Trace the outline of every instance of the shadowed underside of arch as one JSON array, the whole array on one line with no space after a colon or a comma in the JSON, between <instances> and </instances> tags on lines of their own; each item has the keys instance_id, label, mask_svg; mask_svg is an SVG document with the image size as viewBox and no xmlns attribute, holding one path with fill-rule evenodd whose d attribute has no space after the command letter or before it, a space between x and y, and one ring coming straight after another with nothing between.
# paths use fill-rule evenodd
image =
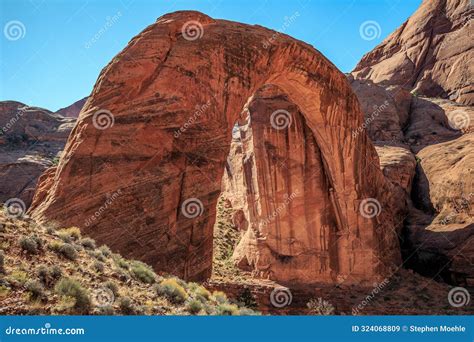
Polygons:
<instances>
[{"instance_id":1,"label":"shadowed underside of arch","mask_svg":"<svg viewBox=\"0 0 474 342\"><path fill-rule=\"evenodd\" d=\"M321 197L317 204L309 195L298 198L315 216L312 225L323 225L337 240L336 253L319 279L295 275L291 280L305 282L316 281L335 282L342 278L355 282L371 281L386 275L390 265L398 261L397 242L389 212L383 210L377 218L365 218L359 214L360 200L376 197L384 207L388 194L380 195L388 187L379 169L376 153L365 134L351 134L363 123L359 105L343 75L314 48L282 34L269 46L265 43L275 32L260 27L213 19L198 12L177 12L163 16L137 36L103 70L68 142L58 167L45 174L40 181L30 213L39 220L52 220L79 227L99 241L128 256L150 263L155 269L198 280L209 277L212 265L212 241L216 202L220 192L220 183L230 146L231 131L242 110L256 91L266 84L277 86L299 110L293 129L304 129L311 144L302 148L321 170L320 178L314 183L312 178L300 180L301 190L310 185ZM277 253L292 253L291 233L273 244ZM113 116L114 124L98 129L100 115ZM301 240L312 228L307 225L291 231ZM190 22L197 27L199 35L191 39L184 29ZM262 231L262 239L276 239L271 231ZM288 143L294 148L301 142L294 139ZM255 246L255 255L264 254ZM308 271L314 267L308 260ZM284 177L275 173L267 176ZM275 129L268 123L268 130Z\"/></svg>"}]
</instances>

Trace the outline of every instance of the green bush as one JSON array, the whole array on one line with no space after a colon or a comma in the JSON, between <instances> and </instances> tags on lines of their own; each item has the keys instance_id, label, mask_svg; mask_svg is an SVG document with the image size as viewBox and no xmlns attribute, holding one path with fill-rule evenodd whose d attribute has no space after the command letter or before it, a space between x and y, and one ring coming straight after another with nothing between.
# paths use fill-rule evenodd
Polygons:
<instances>
[{"instance_id":1,"label":"green bush","mask_svg":"<svg viewBox=\"0 0 474 342\"><path fill-rule=\"evenodd\" d=\"M89 312L91 305L91 301L88 293L86 289L76 280L69 278L62 278L55 287L55 291L60 295L73 298L75 301L74 307L77 311L81 313L85 313Z\"/></svg>"},{"instance_id":2,"label":"green bush","mask_svg":"<svg viewBox=\"0 0 474 342\"><path fill-rule=\"evenodd\" d=\"M62 271L60 267L56 265L49 267L43 264L38 266L36 273L41 283L48 287L52 286L61 276L62 275Z\"/></svg>"},{"instance_id":3,"label":"green bush","mask_svg":"<svg viewBox=\"0 0 474 342\"><path fill-rule=\"evenodd\" d=\"M105 315L110 316L115 314L115 310L114 310L113 306L109 305L105 305L97 308L97 314L101 315Z\"/></svg>"},{"instance_id":4,"label":"green bush","mask_svg":"<svg viewBox=\"0 0 474 342\"><path fill-rule=\"evenodd\" d=\"M69 227L71 228L63 229L62 229L58 231L57 230L58 236L68 237L73 240L79 240L81 237L81 232L79 228L75 227Z\"/></svg>"},{"instance_id":5,"label":"green bush","mask_svg":"<svg viewBox=\"0 0 474 342\"><path fill-rule=\"evenodd\" d=\"M103 273L105 268L104 263L103 263L99 261L95 261L93 264L93 268L96 272L101 273Z\"/></svg>"},{"instance_id":6,"label":"green bush","mask_svg":"<svg viewBox=\"0 0 474 342\"><path fill-rule=\"evenodd\" d=\"M119 255L117 254L113 254L113 259L116 265L123 269L128 270L129 268L129 263Z\"/></svg>"},{"instance_id":7,"label":"green bush","mask_svg":"<svg viewBox=\"0 0 474 342\"><path fill-rule=\"evenodd\" d=\"M108 289L113 293L115 297L118 297L119 293L118 292L118 287L116 283L112 281L108 281L104 283L104 287Z\"/></svg>"},{"instance_id":8,"label":"green bush","mask_svg":"<svg viewBox=\"0 0 474 342\"><path fill-rule=\"evenodd\" d=\"M68 243L64 243L59 249L60 254L64 256L66 258L70 260L74 260L77 259L78 254L74 246Z\"/></svg>"},{"instance_id":9,"label":"green bush","mask_svg":"<svg viewBox=\"0 0 474 342\"><path fill-rule=\"evenodd\" d=\"M104 257L106 257L106 258L111 256L112 254L112 253L109 247L105 245L101 245L103 246L99 247L99 251L101 252Z\"/></svg>"},{"instance_id":10,"label":"green bush","mask_svg":"<svg viewBox=\"0 0 474 342\"><path fill-rule=\"evenodd\" d=\"M23 236L20 240L19 242L21 249L25 251L29 254L37 254L39 251L39 247L37 242L34 238L30 237L27 237Z\"/></svg>"},{"instance_id":11,"label":"green bush","mask_svg":"<svg viewBox=\"0 0 474 342\"><path fill-rule=\"evenodd\" d=\"M123 297L119 299L119 307L121 311L122 314L127 315L133 315L136 313L136 309L131 300L129 297Z\"/></svg>"},{"instance_id":12,"label":"green bush","mask_svg":"<svg viewBox=\"0 0 474 342\"><path fill-rule=\"evenodd\" d=\"M223 304L227 303L228 301L227 297L225 293L221 291L214 291L213 294L214 299L215 299L218 303Z\"/></svg>"},{"instance_id":13,"label":"green bush","mask_svg":"<svg viewBox=\"0 0 474 342\"><path fill-rule=\"evenodd\" d=\"M131 273L135 278L144 283L151 284L155 282L156 275L153 270L151 270L149 266L141 262L137 261L132 261L130 265L131 267Z\"/></svg>"},{"instance_id":14,"label":"green bush","mask_svg":"<svg viewBox=\"0 0 474 342\"><path fill-rule=\"evenodd\" d=\"M25 286L27 290L30 294L30 299L34 300L42 298L44 295L44 289L41 283L35 280L29 280L25 285Z\"/></svg>"},{"instance_id":15,"label":"green bush","mask_svg":"<svg viewBox=\"0 0 474 342\"><path fill-rule=\"evenodd\" d=\"M85 248L91 250L95 249L96 248L96 244L94 240L90 238L84 238L80 240L80 244Z\"/></svg>"},{"instance_id":16,"label":"green bush","mask_svg":"<svg viewBox=\"0 0 474 342\"><path fill-rule=\"evenodd\" d=\"M4 264L5 262L5 257L3 251L0 250L0 274L6 273L5 272Z\"/></svg>"},{"instance_id":17,"label":"green bush","mask_svg":"<svg viewBox=\"0 0 474 342\"><path fill-rule=\"evenodd\" d=\"M316 299L311 299L307 304L307 306L311 314L316 315L333 315L335 310L334 306L330 303L328 301L321 299L323 298L318 298Z\"/></svg>"},{"instance_id":18,"label":"green bush","mask_svg":"<svg viewBox=\"0 0 474 342\"><path fill-rule=\"evenodd\" d=\"M161 281L155 288L158 295L165 296L170 300L177 303L182 303L188 298L188 294L187 294L185 289L180 285L176 278L170 278Z\"/></svg>"},{"instance_id":19,"label":"green bush","mask_svg":"<svg viewBox=\"0 0 474 342\"><path fill-rule=\"evenodd\" d=\"M239 307L238 309L237 305L231 304L227 304L223 303L225 304L219 304L216 311L217 315L238 315L239 313Z\"/></svg>"},{"instance_id":20,"label":"green bush","mask_svg":"<svg viewBox=\"0 0 474 342\"><path fill-rule=\"evenodd\" d=\"M198 286L194 288L193 292L196 298L200 300L202 302L208 301L211 297L211 293L204 287L200 285L198 285Z\"/></svg>"},{"instance_id":21,"label":"green bush","mask_svg":"<svg viewBox=\"0 0 474 342\"><path fill-rule=\"evenodd\" d=\"M185 310L192 314L197 314L202 310L203 306L202 302L199 300L195 299L191 299L186 302Z\"/></svg>"}]
</instances>

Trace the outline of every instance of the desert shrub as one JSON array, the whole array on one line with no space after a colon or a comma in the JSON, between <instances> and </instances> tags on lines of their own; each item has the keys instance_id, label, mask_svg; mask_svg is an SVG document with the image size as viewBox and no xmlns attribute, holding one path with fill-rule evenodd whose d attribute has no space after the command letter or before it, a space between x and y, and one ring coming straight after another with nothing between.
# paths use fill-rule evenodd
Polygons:
<instances>
[{"instance_id":1,"label":"desert shrub","mask_svg":"<svg viewBox=\"0 0 474 342\"><path fill-rule=\"evenodd\" d=\"M170 278L161 281L155 288L158 295L165 296L170 300L177 303L182 303L188 298L188 294L187 294L185 289L179 284L176 278Z\"/></svg>"},{"instance_id":2,"label":"desert shrub","mask_svg":"<svg viewBox=\"0 0 474 342\"><path fill-rule=\"evenodd\" d=\"M211 293L204 287L200 285L196 286L193 291L195 297L201 301L202 302L204 302L210 299L211 297Z\"/></svg>"},{"instance_id":3,"label":"desert shrub","mask_svg":"<svg viewBox=\"0 0 474 342\"><path fill-rule=\"evenodd\" d=\"M156 275L152 269L147 265L141 262L137 261L132 261L130 265L131 267L131 273L135 278L144 283L151 284L155 282L155 279Z\"/></svg>"},{"instance_id":4,"label":"desert shrub","mask_svg":"<svg viewBox=\"0 0 474 342\"><path fill-rule=\"evenodd\" d=\"M238 296L236 299L236 301L239 305L240 306L253 309L257 307L257 303L250 289L249 288L245 288Z\"/></svg>"},{"instance_id":5,"label":"desert shrub","mask_svg":"<svg viewBox=\"0 0 474 342\"><path fill-rule=\"evenodd\" d=\"M68 243L64 243L59 249L59 253L69 260L74 260L76 259L78 255L76 250L73 245L72 245Z\"/></svg>"},{"instance_id":6,"label":"desert shrub","mask_svg":"<svg viewBox=\"0 0 474 342\"><path fill-rule=\"evenodd\" d=\"M114 310L113 306L109 305L105 305L97 308L97 314L101 315L105 315L110 316L115 314L115 310Z\"/></svg>"},{"instance_id":7,"label":"desert shrub","mask_svg":"<svg viewBox=\"0 0 474 342\"><path fill-rule=\"evenodd\" d=\"M318 298L316 299L312 299L307 303L307 307L308 307L310 313L314 315L330 315L334 314L334 310L335 310L333 305L327 301L322 299L323 298Z\"/></svg>"},{"instance_id":8,"label":"desert shrub","mask_svg":"<svg viewBox=\"0 0 474 342\"><path fill-rule=\"evenodd\" d=\"M245 308L240 308L239 313L239 315L246 316L253 316L260 315L259 313L249 308L243 307Z\"/></svg>"},{"instance_id":9,"label":"desert shrub","mask_svg":"<svg viewBox=\"0 0 474 342\"><path fill-rule=\"evenodd\" d=\"M0 233L4 233L6 230L6 229L5 225L0 223Z\"/></svg>"},{"instance_id":10,"label":"desert shrub","mask_svg":"<svg viewBox=\"0 0 474 342\"><path fill-rule=\"evenodd\" d=\"M5 272L4 264L5 262L5 257L3 251L0 250L0 274L6 273Z\"/></svg>"},{"instance_id":11,"label":"desert shrub","mask_svg":"<svg viewBox=\"0 0 474 342\"><path fill-rule=\"evenodd\" d=\"M10 274L9 278L14 282L22 286L28 281L28 274L25 272L21 270L15 270Z\"/></svg>"},{"instance_id":12,"label":"desert shrub","mask_svg":"<svg viewBox=\"0 0 474 342\"><path fill-rule=\"evenodd\" d=\"M118 287L116 283L112 281L108 281L104 283L103 286L111 291L115 297L118 297Z\"/></svg>"},{"instance_id":13,"label":"desert shrub","mask_svg":"<svg viewBox=\"0 0 474 342\"><path fill-rule=\"evenodd\" d=\"M92 266L95 271L99 273L102 273L103 272L105 268L104 263L103 263L99 261L94 261L93 266Z\"/></svg>"},{"instance_id":14,"label":"desert shrub","mask_svg":"<svg viewBox=\"0 0 474 342\"><path fill-rule=\"evenodd\" d=\"M119 299L119 307L122 314L127 315L134 315L136 311L136 309L132 302L132 300L128 297L123 297Z\"/></svg>"},{"instance_id":15,"label":"desert shrub","mask_svg":"<svg viewBox=\"0 0 474 342\"><path fill-rule=\"evenodd\" d=\"M94 240L90 238L84 238L80 240L80 244L85 248L91 250L95 249L96 248L96 244Z\"/></svg>"},{"instance_id":16,"label":"desert shrub","mask_svg":"<svg viewBox=\"0 0 474 342\"><path fill-rule=\"evenodd\" d=\"M30 299L34 300L42 298L44 295L44 290L43 285L39 282L35 280L29 280L25 285L25 286L27 290L30 294Z\"/></svg>"},{"instance_id":17,"label":"desert shrub","mask_svg":"<svg viewBox=\"0 0 474 342\"><path fill-rule=\"evenodd\" d=\"M48 285L50 283L51 279L51 277L49 269L46 265L42 264L37 267L36 273L38 277L42 284Z\"/></svg>"},{"instance_id":18,"label":"desert shrub","mask_svg":"<svg viewBox=\"0 0 474 342\"><path fill-rule=\"evenodd\" d=\"M34 238L30 237L23 236L20 240L19 243L22 250L27 252L29 254L37 254L39 251L39 247L37 242Z\"/></svg>"},{"instance_id":19,"label":"desert shrub","mask_svg":"<svg viewBox=\"0 0 474 342\"><path fill-rule=\"evenodd\" d=\"M104 262L106 261L106 259L100 250L89 250L88 253L90 255L99 261Z\"/></svg>"},{"instance_id":20,"label":"desert shrub","mask_svg":"<svg viewBox=\"0 0 474 342\"><path fill-rule=\"evenodd\" d=\"M41 283L48 287L52 286L61 276L62 275L62 271L60 267L56 265L49 267L43 264L44 265L39 265L36 271L36 273Z\"/></svg>"},{"instance_id":21,"label":"desert shrub","mask_svg":"<svg viewBox=\"0 0 474 342\"><path fill-rule=\"evenodd\" d=\"M62 275L63 272L62 271L61 267L57 265L53 265L50 269L50 273L54 280L55 279L59 279Z\"/></svg>"},{"instance_id":22,"label":"desert shrub","mask_svg":"<svg viewBox=\"0 0 474 342\"><path fill-rule=\"evenodd\" d=\"M112 254L112 253L109 247L105 245L103 245L99 247L99 251L101 252L104 257L106 257L106 258L111 256Z\"/></svg>"},{"instance_id":23,"label":"desert shrub","mask_svg":"<svg viewBox=\"0 0 474 342\"><path fill-rule=\"evenodd\" d=\"M3 298L7 297L10 293L10 288L5 285L0 285L0 299Z\"/></svg>"},{"instance_id":24,"label":"desert shrub","mask_svg":"<svg viewBox=\"0 0 474 342\"><path fill-rule=\"evenodd\" d=\"M56 240L49 243L48 248L53 251L57 253L59 253L60 249L63 244L62 242Z\"/></svg>"},{"instance_id":25,"label":"desert shrub","mask_svg":"<svg viewBox=\"0 0 474 342\"><path fill-rule=\"evenodd\" d=\"M217 306L216 311L217 315L238 315L239 313L239 308L234 304L222 303Z\"/></svg>"},{"instance_id":26,"label":"desert shrub","mask_svg":"<svg viewBox=\"0 0 474 342\"><path fill-rule=\"evenodd\" d=\"M74 300L74 308L78 311L82 313L87 313L90 309L91 305L91 301L88 293L86 289L76 280L69 278L63 278L55 285L55 291L60 295L73 298Z\"/></svg>"},{"instance_id":27,"label":"desert shrub","mask_svg":"<svg viewBox=\"0 0 474 342\"><path fill-rule=\"evenodd\" d=\"M131 278L130 274L123 269L121 268L115 268L113 273L112 276L118 280L122 282L126 282Z\"/></svg>"},{"instance_id":28,"label":"desert shrub","mask_svg":"<svg viewBox=\"0 0 474 342\"><path fill-rule=\"evenodd\" d=\"M128 270L129 268L129 263L119 255L117 254L113 254L113 259L116 265L123 269Z\"/></svg>"},{"instance_id":29,"label":"desert shrub","mask_svg":"<svg viewBox=\"0 0 474 342\"><path fill-rule=\"evenodd\" d=\"M79 228L75 227L69 227L71 228L63 229L57 231L59 237L69 237L69 239L75 240L79 240L81 237L81 232Z\"/></svg>"},{"instance_id":30,"label":"desert shrub","mask_svg":"<svg viewBox=\"0 0 474 342\"><path fill-rule=\"evenodd\" d=\"M214 291L213 294L214 299L219 303L224 304L228 302L228 301L227 297L225 293L221 291Z\"/></svg>"},{"instance_id":31,"label":"desert shrub","mask_svg":"<svg viewBox=\"0 0 474 342\"><path fill-rule=\"evenodd\" d=\"M196 299L191 299L186 302L185 310L192 314L197 314L203 309L203 305L201 301Z\"/></svg>"}]
</instances>

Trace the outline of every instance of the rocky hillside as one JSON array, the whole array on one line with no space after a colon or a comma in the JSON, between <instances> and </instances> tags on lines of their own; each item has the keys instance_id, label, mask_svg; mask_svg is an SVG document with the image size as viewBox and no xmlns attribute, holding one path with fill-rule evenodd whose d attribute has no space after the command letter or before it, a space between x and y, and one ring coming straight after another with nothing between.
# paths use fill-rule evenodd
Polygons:
<instances>
[{"instance_id":1,"label":"rocky hillside","mask_svg":"<svg viewBox=\"0 0 474 342\"><path fill-rule=\"evenodd\" d=\"M474 67L472 63L474 56L474 41L472 37L474 30L474 8L471 0L424 0L418 10L401 26L372 51L365 55L352 73L358 78L368 80L385 85L400 85L423 96L446 98L462 104L474 104Z\"/></svg>"},{"instance_id":2,"label":"rocky hillside","mask_svg":"<svg viewBox=\"0 0 474 342\"><path fill-rule=\"evenodd\" d=\"M353 89L358 97L365 115L364 129L375 144L385 176L394 184L404 189L409 210L404 222L403 232L400 236L406 266L435 279L465 286L474 286L474 278L472 240L474 236L474 214L473 210L474 188L474 111L472 93L473 70L471 61L474 51L472 40L466 39L473 29L472 18L473 10L469 6L469 1L451 0L425 1L413 16L379 46L365 56L349 78Z\"/></svg>"},{"instance_id":3,"label":"rocky hillside","mask_svg":"<svg viewBox=\"0 0 474 342\"><path fill-rule=\"evenodd\" d=\"M0 203L13 199L20 199L27 208L31 202L38 178L47 168L57 163L61 152L74 125L75 119L67 118L38 107L31 107L19 102L11 101L2 101L0 105L0 175L2 180L0 186Z\"/></svg>"},{"instance_id":4,"label":"rocky hillside","mask_svg":"<svg viewBox=\"0 0 474 342\"><path fill-rule=\"evenodd\" d=\"M77 101L70 105L64 108L59 109L56 113L65 117L77 118L84 105L88 98L89 97L86 97L82 99Z\"/></svg>"},{"instance_id":5,"label":"rocky hillside","mask_svg":"<svg viewBox=\"0 0 474 342\"><path fill-rule=\"evenodd\" d=\"M39 225L27 218L12 217L13 213L8 214L0 213L0 315L5 314L21 315L26 314L79 314L128 315L241 315L257 314L253 311L230 302L224 293L217 291L211 292L201 285L194 283L187 283L175 277L158 275L147 265L138 261L126 259L114 253L105 245L99 246L90 238L83 236L78 228L73 227L62 229L47 225Z\"/></svg>"}]
</instances>

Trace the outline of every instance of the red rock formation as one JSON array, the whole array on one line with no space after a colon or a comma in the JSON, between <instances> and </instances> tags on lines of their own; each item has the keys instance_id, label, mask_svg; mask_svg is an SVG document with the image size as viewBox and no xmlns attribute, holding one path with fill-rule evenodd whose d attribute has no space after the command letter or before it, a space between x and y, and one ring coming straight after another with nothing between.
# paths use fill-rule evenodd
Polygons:
<instances>
[{"instance_id":1,"label":"red rock formation","mask_svg":"<svg viewBox=\"0 0 474 342\"><path fill-rule=\"evenodd\" d=\"M89 97L86 97L82 99L77 101L70 105L64 108L59 109L56 113L66 117L70 117L77 118L84 105L88 98Z\"/></svg>"},{"instance_id":2,"label":"red rock formation","mask_svg":"<svg viewBox=\"0 0 474 342\"><path fill-rule=\"evenodd\" d=\"M307 170L282 170L273 159L255 181L262 196L276 195L276 203L281 202L299 176L307 177L294 188L301 188L301 199L295 200L294 218L284 220L279 231L261 231L267 238L261 261L266 261L272 249L277 253L271 260L281 259L271 271L277 277L299 281L337 281L342 278L352 282L372 281L386 275L391 265L398 260L397 241L391 220L386 220L392 204L385 180L379 168L376 152L365 134L352 134L362 123L363 117L356 98L344 76L326 59L310 46L283 35L266 49L262 46L274 32L260 27L213 19L198 12L177 12L163 16L133 39L125 49L114 58L102 72L70 138L56 172L43 180L35 197L31 213L38 220L56 220L64 224L79 226L93 237L125 255L146 261L160 271L167 271L189 279L202 279L210 276L212 256L212 230L224 167L230 147L231 131L242 109L256 91L266 84L278 86L299 110L290 138L295 140L287 149L283 141L273 141L286 135L269 135L265 140L297 160L294 166L308 166ZM329 262L319 262L299 255L296 270L288 276L284 260L310 250L321 261L323 256L311 249L319 244L321 250L332 244L334 256L325 255ZM365 198L378 198L385 214L372 218L360 216L359 207ZM309 142L305 148L295 148L302 136ZM97 129L106 115L112 120L102 129ZM322 237L310 237L318 231L330 241L321 242ZM271 203L270 198L260 198L261 204ZM308 277L302 273L305 268L310 269ZM266 132L275 129L267 123ZM262 263L255 262L258 271Z\"/></svg>"},{"instance_id":3,"label":"red rock formation","mask_svg":"<svg viewBox=\"0 0 474 342\"><path fill-rule=\"evenodd\" d=\"M53 160L63 148L74 123L74 119L68 119L44 109L35 107L30 107L22 103L13 101L2 101L0 105L0 203L15 198L21 199L27 208L31 202L36 184L39 177L45 170L53 164Z\"/></svg>"},{"instance_id":4,"label":"red rock formation","mask_svg":"<svg viewBox=\"0 0 474 342\"><path fill-rule=\"evenodd\" d=\"M451 99L464 104L474 104L474 87L472 83L474 72L472 61L474 57L474 41L472 37L474 26L472 19L474 11L469 0L424 0L419 9L401 26L372 51L364 56L352 73L356 78L367 79L386 85L397 85L406 87L413 90L417 93L431 97L442 97Z\"/></svg>"}]
</instances>

